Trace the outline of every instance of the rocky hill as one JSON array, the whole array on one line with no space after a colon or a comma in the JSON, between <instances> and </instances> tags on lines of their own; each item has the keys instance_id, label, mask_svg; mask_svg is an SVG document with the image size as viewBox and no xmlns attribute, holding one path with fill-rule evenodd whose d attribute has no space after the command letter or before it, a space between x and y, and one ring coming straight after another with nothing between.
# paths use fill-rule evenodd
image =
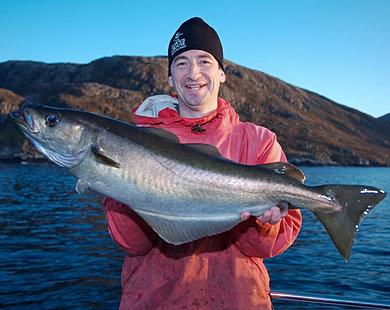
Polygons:
<instances>
[{"instance_id":1,"label":"rocky hill","mask_svg":"<svg viewBox=\"0 0 390 310\"><path fill-rule=\"evenodd\" d=\"M230 101L243 121L251 121L269 128L278 134L278 138L290 161L296 164L325 165L385 166L390 166L390 122L387 116L377 119L358 111L336 103L320 95L289 84L259 71L251 70L233 63L226 61L227 82L221 87L220 96ZM144 98L151 95L172 92L167 83L167 57L140 57L116 56L96 60L88 64L59 63L53 64L22 61L9 61L0 64L0 160L6 161L23 160L32 160L42 158L26 140L8 117L9 112L16 109L22 102L40 103L48 105L81 109L131 122L131 110L141 103Z\"/></svg>"},{"instance_id":2,"label":"rocky hill","mask_svg":"<svg viewBox=\"0 0 390 310\"><path fill-rule=\"evenodd\" d=\"M380 117L378 118L385 121L390 121L390 113L387 114Z\"/></svg>"}]
</instances>

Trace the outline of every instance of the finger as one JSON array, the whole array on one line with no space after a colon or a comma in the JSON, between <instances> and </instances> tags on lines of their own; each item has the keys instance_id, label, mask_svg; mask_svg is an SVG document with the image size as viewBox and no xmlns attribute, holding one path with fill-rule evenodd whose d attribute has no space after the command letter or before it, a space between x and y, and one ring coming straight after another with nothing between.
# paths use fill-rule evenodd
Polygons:
<instances>
[{"instance_id":1,"label":"finger","mask_svg":"<svg viewBox=\"0 0 390 310\"><path fill-rule=\"evenodd\" d=\"M250 213L249 211L245 211L241 213L241 218L244 222L246 220L250 217Z\"/></svg>"},{"instance_id":2,"label":"finger","mask_svg":"<svg viewBox=\"0 0 390 310\"><path fill-rule=\"evenodd\" d=\"M271 214L270 221L269 219L270 224L276 224L280 221L281 215L280 209L278 207L274 207L272 208L271 209Z\"/></svg>"},{"instance_id":3,"label":"finger","mask_svg":"<svg viewBox=\"0 0 390 310\"><path fill-rule=\"evenodd\" d=\"M260 222L265 223L269 222L271 218L272 214L272 211L270 210L266 210L268 211L265 211L263 215L257 218Z\"/></svg>"}]
</instances>

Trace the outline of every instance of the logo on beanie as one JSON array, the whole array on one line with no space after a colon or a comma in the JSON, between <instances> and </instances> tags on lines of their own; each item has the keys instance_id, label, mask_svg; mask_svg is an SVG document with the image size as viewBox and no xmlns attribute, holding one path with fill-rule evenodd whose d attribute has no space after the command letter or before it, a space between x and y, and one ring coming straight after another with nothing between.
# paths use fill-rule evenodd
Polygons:
<instances>
[{"instance_id":1,"label":"logo on beanie","mask_svg":"<svg viewBox=\"0 0 390 310\"><path fill-rule=\"evenodd\" d=\"M185 38L180 39L180 35L181 36L184 34L180 32L177 32L174 37L171 47L171 56L172 56L179 50L186 47Z\"/></svg>"}]
</instances>

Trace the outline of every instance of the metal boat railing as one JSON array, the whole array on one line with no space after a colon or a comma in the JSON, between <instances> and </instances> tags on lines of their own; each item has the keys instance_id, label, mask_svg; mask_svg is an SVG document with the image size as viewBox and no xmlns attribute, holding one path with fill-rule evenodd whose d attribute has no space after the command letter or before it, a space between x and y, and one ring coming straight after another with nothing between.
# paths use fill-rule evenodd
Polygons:
<instances>
[{"instance_id":1,"label":"metal boat railing","mask_svg":"<svg viewBox=\"0 0 390 310\"><path fill-rule=\"evenodd\" d=\"M342 296L335 296L316 294L301 294L286 292L271 292L271 298L274 299L292 301L299 302L320 304L338 306L343 306L352 307L363 309L390 309L390 301L386 302L381 301L381 302L376 301L367 299L349 298Z\"/></svg>"}]
</instances>

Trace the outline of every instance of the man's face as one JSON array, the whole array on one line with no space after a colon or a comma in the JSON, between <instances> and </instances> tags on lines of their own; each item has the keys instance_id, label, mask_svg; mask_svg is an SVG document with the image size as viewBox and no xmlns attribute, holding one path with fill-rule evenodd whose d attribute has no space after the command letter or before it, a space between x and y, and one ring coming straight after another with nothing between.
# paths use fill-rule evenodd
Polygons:
<instances>
[{"instance_id":1,"label":"man's face","mask_svg":"<svg viewBox=\"0 0 390 310\"><path fill-rule=\"evenodd\" d=\"M174 58L171 67L171 75L168 80L168 84L176 90L179 102L180 115L184 117L200 117L209 113L217 108L217 101L220 84L224 82L226 78L224 71L220 67L216 59L210 53L200 50L190 50L180 54Z\"/></svg>"}]
</instances>

